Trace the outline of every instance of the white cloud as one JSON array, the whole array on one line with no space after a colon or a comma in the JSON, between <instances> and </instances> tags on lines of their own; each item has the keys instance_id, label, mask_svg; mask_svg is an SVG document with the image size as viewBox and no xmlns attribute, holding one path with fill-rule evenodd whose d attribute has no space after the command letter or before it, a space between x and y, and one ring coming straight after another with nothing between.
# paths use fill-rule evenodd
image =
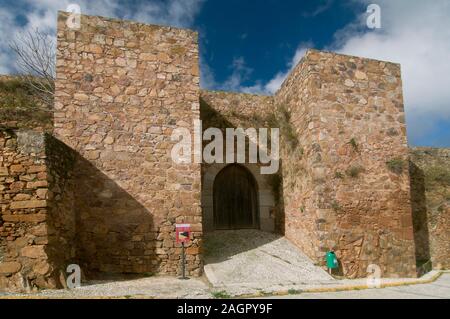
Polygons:
<instances>
[{"instance_id":1,"label":"white cloud","mask_svg":"<svg viewBox=\"0 0 450 319\"><path fill-rule=\"evenodd\" d=\"M235 58L230 66L232 73L223 83L217 83L214 77L214 74L208 64L201 59L200 64L202 72L202 77L206 77L201 82L202 87L206 89L215 89L255 94L271 95L276 92L293 69L300 61L305 54L307 49L313 45L309 43L304 43L298 47L292 59L287 63L285 71L281 71L275 74L273 78L266 82L257 81L252 85L244 85L245 82L250 79L253 69L247 66L244 58L242 57Z\"/></svg>"},{"instance_id":2,"label":"white cloud","mask_svg":"<svg viewBox=\"0 0 450 319\"><path fill-rule=\"evenodd\" d=\"M71 0L24 0L24 5L15 7L13 6L6 6L0 9L0 18L2 22L0 25L0 31L2 35L2 40L0 43L0 73L10 73L15 72L14 62L14 56L9 47L9 43L21 32L33 30L37 28L41 31L51 34L55 34L56 28L57 10L66 11L69 4L74 3L79 5L83 14L98 15L109 17L120 17L146 23L151 23L162 24L180 27L191 27L196 16L200 10L204 0L169 0L164 2L151 0L143 2L136 8L120 4L119 0L79 0L75 1ZM15 21L15 17L19 15L25 16L27 20L27 24L23 26L18 25ZM27 9L23 13L23 7Z\"/></svg>"},{"instance_id":3,"label":"white cloud","mask_svg":"<svg viewBox=\"0 0 450 319\"><path fill-rule=\"evenodd\" d=\"M172 26L183 27L187 27L191 26L200 10L204 0L171 0L163 2L148 2L142 3L136 11L137 12L131 12L124 17L142 22L163 24Z\"/></svg>"},{"instance_id":4,"label":"white cloud","mask_svg":"<svg viewBox=\"0 0 450 319\"><path fill-rule=\"evenodd\" d=\"M292 59L288 64L288 70L286 71L277 73L265 86L266 91L273 94L279 89L287 77L295 67L300 61L305 54L308 48L312 47L312 43L307 43L305 44L301 44L297 49Z\"/></svg>"},{"instance_id":5,"label":"white cloud","mask_svg":"<svg viewBox=\"0 0 450 319\"><path fill-rule=\"evenodd\" d=\"M372 31L365 28L365 18L364 14L353 24L337 33L336 42L328 48L342 53L401 63L405 106L410 140L415 141L434 128L436 121L444 119L450 122L450 2L446 0L425 1L395 0L397 1L380 0L376 1L381 8L382 29L378 31ZM368 5L373 1L367 0L356 0ZM450 141L444 142L449 147Z\"/></svg>"}]
</instances>

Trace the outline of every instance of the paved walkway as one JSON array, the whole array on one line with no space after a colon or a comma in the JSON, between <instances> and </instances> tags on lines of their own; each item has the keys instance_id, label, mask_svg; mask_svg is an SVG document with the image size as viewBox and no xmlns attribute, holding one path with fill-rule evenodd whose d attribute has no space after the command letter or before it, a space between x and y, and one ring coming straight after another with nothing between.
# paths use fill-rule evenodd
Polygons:
<instances>
[{"instance_id":1,"label":"paved walkway","mask_svg":"<svg viewBox=\"0 0 450 319\"><path fill-rule=\"evenodd\" d=\"M349 291L332 292L310 293L304 293L293 295L270 297L268 298L297 299L450 299L450 274L442 274L434 283L422 284L374 289L355 290Z\"/></svg>"},{"instance_id":2,"label":"paved walkway","mask_svg":"<svg viewBox=\"0 0 450 319\"><path fill-rule=\"evenodd\" d=\"M323 285L332 284L336 282L327 272L317 266L295 246L282 236L256 230L228 230L226 231L216 231L205 235L204 243L205 249L204 255L205 261L205 274L212 286L218 290L222 289L233 295L251 294L260 291L276 291L288 287L295 287L301 285L319 284Z\"/></svg>"}]
</instances>

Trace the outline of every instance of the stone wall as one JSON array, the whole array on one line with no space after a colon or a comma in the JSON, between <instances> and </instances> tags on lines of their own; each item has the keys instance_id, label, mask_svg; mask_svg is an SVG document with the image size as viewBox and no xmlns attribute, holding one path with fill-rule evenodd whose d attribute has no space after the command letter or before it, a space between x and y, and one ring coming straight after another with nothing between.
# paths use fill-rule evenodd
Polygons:
<instances>
[{"instance_id":1,"label":"stone wall","mask_svg":"<svg viewBox=\"0 0 450 319\"><path fill-rule=\"evenodd\" d=\"M175 243L175 222L191 223L193 229L191 245L187 248L188 274L198 274L202 271L200 253L202 227L200 200L200 164L174 164L170 155L172 146L171 133L177 127L185 127L192 131L192 121L199 118L199 77L197 33L192 31L82 15L80 31L69 29L66 25L67 14L60 12L58 19L57 73L55 104L55 136L79 153L73 176L78 182L75 194L80 264L85 271L149 273L154 272L175 274L180 272L180 245Z\"/></svg>"},{"instance_id":2,"label":"stone wall","mask_svg":"<svg viewBox=\"0 0 450 319\"><path fill-rule=\"evenodd\" d=\"M450 269L450 263L450 153L450 149L420 148L412 148L410 151L410 158L411 190L413 214L414 234L416 246L416 254L419 262L423 263L431 260L432 268L437 269Z\"/></svg>"},{"instance_id":3,"label":"stone wall","mask_svg":"<svg viewBox=\"0 0 450 319\"><path fill-rule=\"evenodd\" d=\"M16 131L2 130L0 134L0 202L1 206L0 225L0 289L23 290L35 288L49 288L62 287L64 283L64 271L67 259L64 255L66 251L70 251L67 240L69 236L61 221L60 214L67 212L72 216L71 206L64 210L61 206L55 207L51 202L57 203L67 202L69 197L61 197L64 184L54 168L59 163L67 163L67 152L60 152L56 155L49 155L45 145L56 143L51 136L36 132L24 130ZM64 172L71 167L63 167Z\"/></svg>"},{"instance_id":4,"label":"stone wall","mask_svg":"<svg viewBox=\"0 0 450 319\"><path fill-rule=\"evenodd\" d=\"M47 170L48 190L46 194L48 212L46 222L46 226L48 238L48 243L46 251L53 268L58 272L60 285L65 287L66 270L68 265L73 264L78 264L79 260L77 254L77 234L76 219L77 215L75 199L75 191L78 187L79 183L74 177L74 167L77 158L77 154L63 143L54 137L49 135L45 135L46 162Z\"/></svg>"},{"instance_id":5,"label":"stone wall","mask_svg":"<svg viewBox=\"0 0 450 319\"><path fill-rule=\"evenodd\" d=\"M407 169L408 151L405 130L400 67L396 64L310 50L285 82L276 96L277 107L286 107L291 115L291 121L299 140L297 148L289 149L287 143L282 143L284 199L286 223L286 236L317 262L323 265L325 251L334 250L340 262L340 272L347 277L365 277L367 266L374 263L381 267L382 276L416 276L416 271L410 198L409 174Z\"/></svg>"}]
</instances>

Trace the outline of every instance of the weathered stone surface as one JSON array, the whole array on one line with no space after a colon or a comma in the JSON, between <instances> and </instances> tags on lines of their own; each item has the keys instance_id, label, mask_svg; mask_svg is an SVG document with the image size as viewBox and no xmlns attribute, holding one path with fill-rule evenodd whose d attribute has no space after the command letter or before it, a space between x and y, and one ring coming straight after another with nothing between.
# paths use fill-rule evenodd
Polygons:
<instances>
[{"instance_id":1,"label":"weathered stone surface","mask_svg":"<svg viewBox=\"0 0 450 319\"><path fill-rule=\"evenodd\" d=\"M46 214L17 214L13 215L3 215L3 220L7 222L21 222L34 223L38 223L42 222L46 220Z\"/></svg>"},{"instance_id":2,"label":"weathered stone surface","mask_svg":"<svg viewBox=\"0 0 450 319\"><path fill-rule=\"evenodd\" d=\"M15 131L0 131L0 145L8 144L8 147L0 148L0 163L8 167L15 165L13 170L4 170L9 174L4 178L0 180L0 204L2 208L0 215L0 262L4 255L10 258L7 265L3 264L4 276L0 276L0 289L18 290L25 289L22 278L29 278L29 285L44 288L56 288L57 284L53 279L53 268L65 269L69 258L73 258L73 251L74 243L70 241L75 229L75 222L70 223L73 212L73 205L70 201L74 197L67 191L71 183L65 179L70 173L70 151L50 136L32 131L23 130ZM49 258L54 268L48 262L43 260ZM48 193L51 188L51 201ZM49 250L49 256L44 250Z\"/></svg>"},{"instance_id":3,"label":"weathered stone surface","mask_svg":"<svg viewBox=\"0 0 450 319\"><path fill-rule=\"evenodd\" d=\"M450 263L450 153L450 149L422 148L412 148L410 152L410 168L414 235L416 246L416 253L419 263L431 261L433 269L450 269Z\"/></svg>"},{"instance_id":4,"label":"weathered stone surface","mask_svg":"<svg viewBox=\"0 0 450 319\"><path fill-rule=\"evenodd\" d=\"M178 165L171 160L170 151L174 143L171 139L171 134L177 122L184 121L192 127L192 121L199 118L199 110L192 110L192 104L198 104L199 92L198 59L198 35L193 31L97 17L84 16L80 32L86 36L74 38L64 22L67 18L66 14L60 13L58 27L58 57L62 62L57 64L57 73L63 76L57 78L56 85L58 92L55 102L58 106L58 114L55 118L55 136L76 151L81 158L76 161L72 178L77 181L73 194L74 211L81 216L78 230L77 257L84 271L141 272L179 273L180 253L175 250L174 224L178 221L168 213L177 216L179 221L201 223L200 192L200 164ZM188 269L191 274L201 274L201 262L200 253L195 253L188 261ZM140 224L146 224L159 235L153 237L139 229ZM172 188L173 184L188 184L193 186L181 192ZM201 230L193 235L192 246L200 246ZM91 82L86 81L86 74L96 74ZM81 55L77 50L82 47L90 50ZM157 254L154 249L163 247L165 253ZM101 56L104 63L99 64L94 55ZM98 25L102 25L102 34L99 38ZM183 199L183 206L174 204ZM172 227L169 232L164 227Z\"/></svg>"},{"instance_id":5,"label":"weathered stone surface","mask_svg":"<svg viewBox=\"0 0 450 319\"><path fill-rule=\"evenodd\" d=\"M29 200L27 201L20 201L11 203L10 208L10 209L14 210L15 209L34 208L40 208L48 206L45 200Z\"/></svg>"},{"instance_id":6,"label":"weathered stone surface","mask_svg":"<svg viewBox=\"0 0 450 319\"><path fill-rule=\"evenodd\" d=\"M19 262L5 262L1 263L0 261L0 274L10 275L19 272L22 266Z\"/></svg>"},{"instance_id":7,"label":"weathered stone surface","mask_svg":"<svg viewBox=\"0 0 450 319\"><path fill-rule=\"evenodd\" d=\"M408 153L404 122L391 120L403 115L403 104L399 65L331 53L309 50L301 63L291 73L275 96L277 106L287 109L291 116L290 121L297 136L298 145L294 150L287 144L289 136L282 137L283 184L286 236L299 246L306 254L318 263L324 265L326 251L334 250L340 262L339 272L348 277L366 277L368 264L377 264L382 269L382 276L416 276L415 256L410 204L409 175L405 168L394 174L389 168L388 162L400 163L406 168ZM397 81L387 81L384 69L388 70ZM368 81L383 84L375 89L370 88ZM391 119L388 123L380 114L389 114ZM379 244L384 237L387 241L386 247ZM393 128L398 134L389 134L389 128Z\"/></svg>"},{"instance_id":8,"label":"weathered stone surface","mask_svg":"<svg viewBox=\"0 0 450 319\"><path fill-rule=\"evenodd\" d=\"M22 248L21 253L22 256L34 259L42 258L46 258L47 256L44 249L46 247L43 245L37 245L33 246L29 246Z\"/></svg>"}]
</instances>

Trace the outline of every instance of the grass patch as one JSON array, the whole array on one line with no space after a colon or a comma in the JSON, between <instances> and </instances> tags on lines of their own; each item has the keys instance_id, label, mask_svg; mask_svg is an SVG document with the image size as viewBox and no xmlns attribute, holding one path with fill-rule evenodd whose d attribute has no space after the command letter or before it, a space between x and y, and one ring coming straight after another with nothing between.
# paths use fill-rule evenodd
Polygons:
<instances>
[{"instance_id":1,"label":"grass patch","mask_svg":"<svg viewBox=\"0 0 450 319\"><path fill-rule=\"evenodd\" d=\"M355 138L351 138L349 142L347 143L352 146L352 147L355 152L359 152L359 147L358 143L357 143Z\"/></svg>"},{"instance_id":2,"label":"grass patch","mask_svg":"<svg viewBox=\"0 0 450 319\"><path fill-rule=\"evenodd\" d=\"M33 90L30 85L23 80L18 78L0 79L0 125L9 126L11 125L20 128L31 128L42 127L47 130L51 130L53 126L53 111L40 102L39 98L35 95Z\"/></svg>"},{"instance_id":3,"label":"grass patch","mask_svg":"<svg viewBox=\"0 0 450 319\"><path fill-rule=\"evenodd\" d=\"M301 293L301 290L293 289L289 289L288 292L289 295L296 295Z\"/></svg>"},{"instance_id":4,"label":"grass patch","mask_svg":"<svg viewBox=\"0 0 450 319\"><path fill-rule=\"evenodd\" d=\"M390 171L394 173L399 175L402 174L405 166L405 162L401 159L399 158L395 158L397 159L393 159L385 163Z\"/></svg>"},{"instance_id":5,"label":"grass patch","mask_svg":"<svg viewBox=\"0 0 450 319\"><path fill-rule=\"evenodd\" d=\"M424 172L425 178L428 183L436 183L440 184L444 186L450 186L450 169L445 167L439 166L434 166L429 168Z\"/></svg>"},{"instance_id":6,"label":"grass patch","mask_svg":"<svg viewBox=\"0 0 450 319\"><path fill-rule=\"evenodd\" d=\"M338 202L337 201L333 201L331 204L331 208L336 212L341 211L342 209L342 208Z\"/></svg>"},{"instance_id":7,"label":"grass patch","mask_svg":"<svg viewBox=\"0 0 450 319\"><path fill-rule=\"evenodd\" d=\"M215 291L217 292L212 292L212 296L216 299L228 299L232 297L225 291Z\"/></svg>"},{"instance_id":8,"label":"grass patch","mask_svg":"<svg viewBox=\"0 0 450 319\"><path fill-rule=\"evenodd\" d=\"M339 171L336 171L334 176L336 180L337 179L342 179L344 178L344 174Z\"/></svg>"},{"instance_id":9,"label":"grass patch","mask_svg":"<svg viewBox=\"0 0 450 319\"><path fill-rule=\"evenodd\" d=\"M352 178L358 178L360 174L364 171L364 168L358 165L354 165L356 166L352 166L347 169L346 172L347 175Z\"/></svg>"},{"instance_id":10,"label":"grass patch","mask_svg":"<svg viewBox=\"0 0 450 319\"><path fill-rule=\"evenodd\" d=\"M280 133L283 138L286 145L288 145L291 152L295 150L299 144L299 140L295 129L291 121L291 115L289 111L286 106L282 104L276 108L276 112L272 115L267 117L267 123L273 127L277 127L280 129ZM299 150L299 155L303 155L303 149Z\"/></svg>"}]
</instances>

